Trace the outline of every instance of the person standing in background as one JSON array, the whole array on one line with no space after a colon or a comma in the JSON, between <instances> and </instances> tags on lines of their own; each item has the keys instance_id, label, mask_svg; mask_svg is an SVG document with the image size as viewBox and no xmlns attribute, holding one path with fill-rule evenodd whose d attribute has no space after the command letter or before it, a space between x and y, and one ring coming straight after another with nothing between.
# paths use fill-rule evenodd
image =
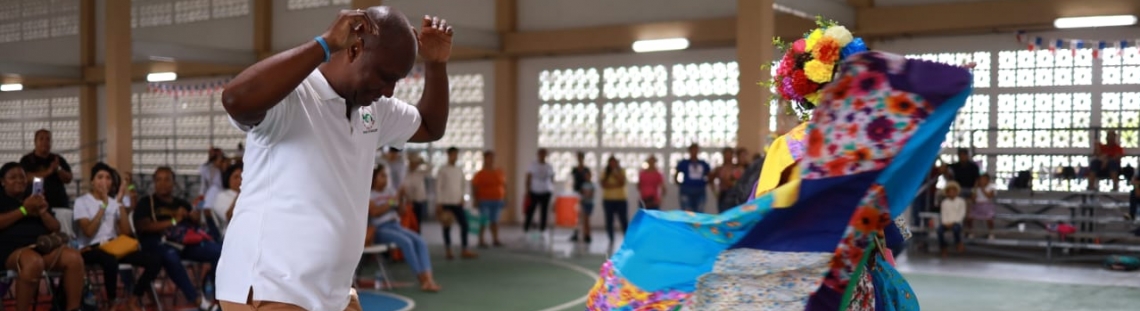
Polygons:
<instances>
[{"instance_id":1,"label":"person standing in background","mask_svg":"<svg viewBox=\"0 0 1140 311\"><path fill-rule=\"evenodd\" d=\"M552 166L545 161L548 153L546 149L542 148L537 151L537 161L531 164L528 170L526 182L526 191L529 196L529 200L525 215L524 232L529 232L535 212L539 210L540 214L539 225L539 231L545 232L551 198L554 186L553 183L555 174Z\"/></svg>"},{"instance_id":2,"label":"person standing in background","mask_svg":"<svg viewBox=\"0 0 1140 311\"><path fill-rule=\"evenodd\" d=\"M722 156L723 164L714 170L711 179L712 183L709 184L710 190L717 194L717 202L718 212L723 212L733 207L726 197L733 186L739 178L741 172L734 160L736 156L734 148L727 147L722 150Z\"/></svg>"},{"instance_id":3,"label":"person standing in background","mask_svg":"<svg viewBox=\"0 0 1140 311\"><path fill-rule=\"evenodd\" d=\"M706 187L708 184L708 178L711 170L709 164L705 161L698 158L700 148L698 144L694 143L688 147L689 158L678 162L676 168L676 172L674 176L674 181L679 183L679 196L680 206L682 210L696 212L701 212L707 196Z\"/></svg>"},{"instance_id":4,"label":"person standing in background","mask_svg":"<svg viewBox=\"0 0 1140 311\"><path fill-rule=\"evenodd\" d=\"M424 163L423 158L416 154L408 154L408 171L400 187L406 200L411 202L413 215L416 219L416 233L421 233L422 223L426 215L428 201L427 200L426 179L428 174L425 170L421 169Z\"/></svg>"},{"instance_id":5,"label":"person standing in background","mask_svg":"<svg viewBox=\"0 0 1140 311\"><path fill-rule=\"evenodd\" d=\"M947 173L951 174L950 179L955 181L962 187L959 192L964 198L970 198L973 194L973 188L981 174L980 167L971 159L969 150L961 147L958 151L958 162L949 165Z\"/></svg>"},{"instance_id":6,"label":"person standing in background","mask_svg":"<svg viewBox=\"0 0 1140 311\"><path fill-rule=\"evenodd\" d=\"M401 150L388 146L387 151L384 156L385 163L387 167L391 181L390 185L394 186L394 188L399 189L403 184L404 179L408 172L408 165L406 165Z\"/></svg>"},{"instance_id":7,"label":"person standing in background","mask_svg":"<svg viewBox=\"0 0 1140 311\"><path fill-rule=\"evenodd\" d=\"M611 155L608 159L603 174L600 179L603 191L603 207L605 222L605 226L609 240L611 250L615 242L614 222L616 217L620 223L623 235L628 225L628 216L627 181L624 169L620 166L620 162L616 158Z\"/></svg>"},{"instance_id":8,"label":"person standing in background","mask_svg":"<svg viewBox=\"0 0 1140 311\"><path fill-rule=\"evenodd\" d=\"M34 132L34 150L20 158L20 165L27 173L30 186L33 178L41 178L43 182L43 194L50 208L71 208L70 200L65 188L73 179L71 168L65 158L58 154L51 153L52 145L52 133L44 128Z\"/></svg>"},{"instance_id":9,"label":"person standing in background","mask_svg":"<svg viewBox=\"0 0 1140 311\"><path fill-rule=\"evenodd\" d=\"M657 166L657 160L655 156L651 155L646 159L647 167L639 172L639 181L638 185L639 195L644 209L659 210L661 207L662 199L665 195L666 191L663 175L659 170Z\"/></svg>"},{"instance_id":10,"label":"person standing in background","mask_svg":"<svg viewBox=\"0 0 1140 311\"><path fill-rule=\"evenodd\" d=\"M451 213L460 227L459 234L461 245L461 257L467 259L478 256L468 249L468 224L465 212L463 208L464 198L464 185L466 181L463 170L456 165L458 158L458 148L452 147L447 149L448 163L439 168L436 177L436 184L437 188L436 195L437 202L436 214ZM451 225L443 225L443 234L447 259L454 259L451 247Z\"/></svg>"},{"instance_id":11,"label":"person standing in background","mask_svg":"<svg viewBox=\"0 0 1140 311\"><path fill-rule=\"evenodd\" d=\"M580 150L576 152L577 166L571 169L572 185L573 191L579 195L580 213L580 221L586 234L586 240L589 241L589 218L592 213L594 201L593 202L592 190L588 196L584 190L584 186L590 183L592 174L590 168L585 165L585 153ZM578 238L579 229L575 229L570 239L572 242L576 242Z\"/></svg>"},{"instance_id":12,"label":"person standing in background","mask_svg":"<svg viewBox=\"0 0 1140 311\"><path fill-rule=\"evenodd\" d=\"M483 219L480 223L478 240L480 249L488 247L483 236L489 224L494 247L502 246L499 237L498 221L500 213L505 204L506 192L506 180L504 171L494 167L494 152L489 150L483 153L483 168L475 174L471 182L472 190L475 200L474 205L478 208Z\"/></svg>"},{"instance_id":13,"label":"person standing in background","mask_svg":"<svg viewBox=\"0 0 1140 311\"><path fill-rule=\"evenodd\" d=\"M210 148L209 153L208 160L199 167L200 183L200 199L202 203L201 207L205 210L213 211L216 195L224 189L223 182L224 177L222 176L228 165L228 158L226 158L223 151L219 148Z\"/></svg>"}]
</instances>

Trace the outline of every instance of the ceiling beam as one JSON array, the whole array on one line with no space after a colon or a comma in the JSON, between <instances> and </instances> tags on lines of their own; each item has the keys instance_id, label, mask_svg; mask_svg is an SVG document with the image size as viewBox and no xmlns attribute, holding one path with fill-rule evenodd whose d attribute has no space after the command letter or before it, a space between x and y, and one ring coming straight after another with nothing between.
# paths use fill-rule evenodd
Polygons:
<instances>
[{"instance_id":1,"label":"ceiling beam","mask_svg":"<svg viewBox=\"0 0 1140 311\"><path fill-rule=\"evenodd\" d=\"M501 46L501 40L498 32L491 30L469 29L463 28L458 30L459 34L454 37L453 46L459 47L460 46L470 48L486 49L495 50L499 50Z\"/></svg>"},{"instance_id":2,"label":"ceiling beam","mask_svg":"<svg viewBox=\"0 0 1140 311\"><path fill-rule=\"evenodd\" d=\"M179 79L228 75L235 75L245 68L245 65L223 65L206 63L184 62L134 62L132 66L130 74L133 82L146 81L147 74L154 72L173 72L177 73ZM99 65L84 69L84 82L89 83L104 83L103 77L105 69L103 65Z\"/></svg>"},{"instance_id":3,"label":"ceiling beam","mask_svg":"<svg viewBox=\"0 0 1140 311\"><path fill-rule=\"evenodd\" d=\"M199 47L168 43L146 42L139 42L137 41L132 43L133 61L182 61L196 63L208 63L226 65L249 65L257 61L257 56L247 51L240 51Z\"/></svg>"},{"instance_id":4,"label":"ceiling beam","mask_svg":"<svg viewBox=\"0 0 1140 311\"><path fill-rule=\"evenodd\" d=\"M1140 1L1134 0L997 0L997 1L963 2L908 6L889 6L858 9L857 26L856 35L873 38L919 35L944 34L961 34L1002 31L1052 29L1052 22L1059 17L1129 14L1140 15Z\"/></svg>"},{"instance_id":5,"label":"ceiling beam","mask_svg":"<svg viewBox=\"0 0 1140 311\"><path fill-rule=\"evenodd\" d=\"M820 16L826 19L833 20L844 25L852 25L856 23L856 9L846 3L833 0L777 0L773 6L778 12L788 13L814 21L816 16Z\"/></svg>"},{"instance_id":6,"label":"ceiling beam","mask_svg":"<svg viewBox=\"0 0 1140 311\"><path fill-rule=\"evenodd\" d=\"M507 33L503 38L503 53L516 56L577 54L631 51L632 42L639 40L683 37L688 39L692 48L723 47L734 46L736 39L736 17L682 21L590 27L571 29ZM798 37L815 26L813 21L788 14L776 13L776 35L787 38Z\"/></svg>"},{"instance_id":7,"label":"ceiling beam","mask_svg":"<svg viewBox=\"0 0 1140 311\"><path fill-rule=\"evenodd\" d=\"M64 79L80 79L82 70L77 66L67 66L23 63L17 62L0 61L0 73L7 76L36 77Z\"/></svg>"}]
</instances>

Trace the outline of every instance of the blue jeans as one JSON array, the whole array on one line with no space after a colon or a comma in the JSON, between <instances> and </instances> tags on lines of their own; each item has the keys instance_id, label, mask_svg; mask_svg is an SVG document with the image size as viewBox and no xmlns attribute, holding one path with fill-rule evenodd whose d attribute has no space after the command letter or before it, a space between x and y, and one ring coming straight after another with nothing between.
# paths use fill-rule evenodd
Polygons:
<instances>
[{"instance_id":1,"label":"blue jeans","mask_svg":"<svg viewBox=\"0 0 1140 311\"><path fill-rule=\"evenodd\" d=\"M482 215L481 227L485 226L489 223L493 224L497 224L499 219L500 211L503 209L505 202L500 200L495 201L479 201L479 210Z\"/></svg>"},{"instance_id":2,"label":"blue jeans","mask_svg":"<svg viewBox=\"0 0 1140 311\"><path fill-rule=\"evenodd\" d=\"M198 291L191 280L188 273L182 263L182 259L211 264L206 276L206 282L214 283L215 270L221 253L222 245L211 241L205 241L197 245L187 246L181 251L169 245L161 243L157 244L149 243L142 244L143 251L157 255L161 260L162 265L167 274L188 300L196 301L198 297Z\"/></svg>"},{"instance_id":3,"label":"blue jeans","mask_svg":"<svg viewBox=\"0 0 1140 311\"><path fill-rule=\"evenodd\" d=\"M953 240L955 245L960 244L962 236L962 225L959 223L954 223L950 228L953 233ZM941 248L946 248L948 245L944 236L944 234L947 229L947 225L940 225L937 230L938 237Z\"/></svg>"},{"instance_id":4,"label":"blue jeans","mask_svg":"<svg viewBox=\"0 0 1140 311\"><path fill-rule=\"evenodd\" d=\"M706 200L707 194L705 187L681 186L679 190L679 198L680 208L685 211L702 212Z\"/></svg>"},{"instance_id":5,"label":"blue jeans","mask_svg":"<svg viewBox=\"0 0 1140 311\"><path fill-rule=\"evenodd\" d=\"M431 272L430 256L427 249L426 244L420 236L413 232L404 228L396 221L390 221L376 226L375 241L380 244L390 243L395 244L401 250L413 272L417 274Z\"/></svg>"}]
</instances>

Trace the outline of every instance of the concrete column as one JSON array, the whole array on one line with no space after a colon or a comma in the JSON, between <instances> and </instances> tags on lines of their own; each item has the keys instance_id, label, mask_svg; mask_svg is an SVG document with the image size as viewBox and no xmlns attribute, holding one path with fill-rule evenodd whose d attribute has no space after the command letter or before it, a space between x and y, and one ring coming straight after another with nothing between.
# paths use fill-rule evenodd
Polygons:
<instances>
[{"instance_id":1,"label":"concrete column","mask_svg":"<svg viewBox=\"0 0 1140 311\"><path fill-rule=\"evenodd\" d=\"M121 170L133 170L132 129L132 96L131 87L132 45L130 24L131 0L106 0L106 4L104 21L105 41L105 96L107 139L105 147L108 164Z\"/></svg>"},{"instance_id":2,"label":"concrete column","mask_svg":"<svg viewBox=\"0 0 1140 311\"><path fill-rule=\"evenodd\" d=\"M739 109L738 120L737 145L756 152L767 144L767 138L769 134L769 104L770 90L757 84L770 79L770 71L763 68L775 59L775 51L772 42L776 26L776 15L773 8L774 0L737 0L736 35L737 60L739 68L739 91L737 95L737 102Z\"/></svg>"},{"instance_id":3,"label":"concrete column","mask_svg":"<svg viewBox=\"0 0 1140 311\"><path fill-rule=\"evenodd\" d=\"M514 223L522 220L518 213L523 200L523 195L520 189L524 181L509 180L516 176L516 172L521 166L516 158L519 138L518 119L518 61L516 57L503 55L494 60L494 117L495 123L493 128L494 142L493 149L496 155L496 162L508 178L507 197L507 204L501 220L506 223ZM496 27L500 35L515 31L517 26L517 0L496 0Z\"/></svg>"}]
</instances>

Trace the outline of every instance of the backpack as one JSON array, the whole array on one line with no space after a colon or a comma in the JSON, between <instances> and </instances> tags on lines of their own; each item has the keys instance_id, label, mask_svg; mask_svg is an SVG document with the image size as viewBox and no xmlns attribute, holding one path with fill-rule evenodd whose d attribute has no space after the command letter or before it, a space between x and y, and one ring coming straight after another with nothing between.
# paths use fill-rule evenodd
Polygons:
<instances>
[{"instance_id":1,"label":"backpack","mask_svg":"<svg viewBox=\"0 0 1140 311\"><path fill-rule=\"evenodd\" d=\"M1140 269L1140 258L1130 256L1116 255L1111 255L1104 262L1104 267L1109 270L1118 271L1132 271Z\"/></svg>"}]
</instances>

